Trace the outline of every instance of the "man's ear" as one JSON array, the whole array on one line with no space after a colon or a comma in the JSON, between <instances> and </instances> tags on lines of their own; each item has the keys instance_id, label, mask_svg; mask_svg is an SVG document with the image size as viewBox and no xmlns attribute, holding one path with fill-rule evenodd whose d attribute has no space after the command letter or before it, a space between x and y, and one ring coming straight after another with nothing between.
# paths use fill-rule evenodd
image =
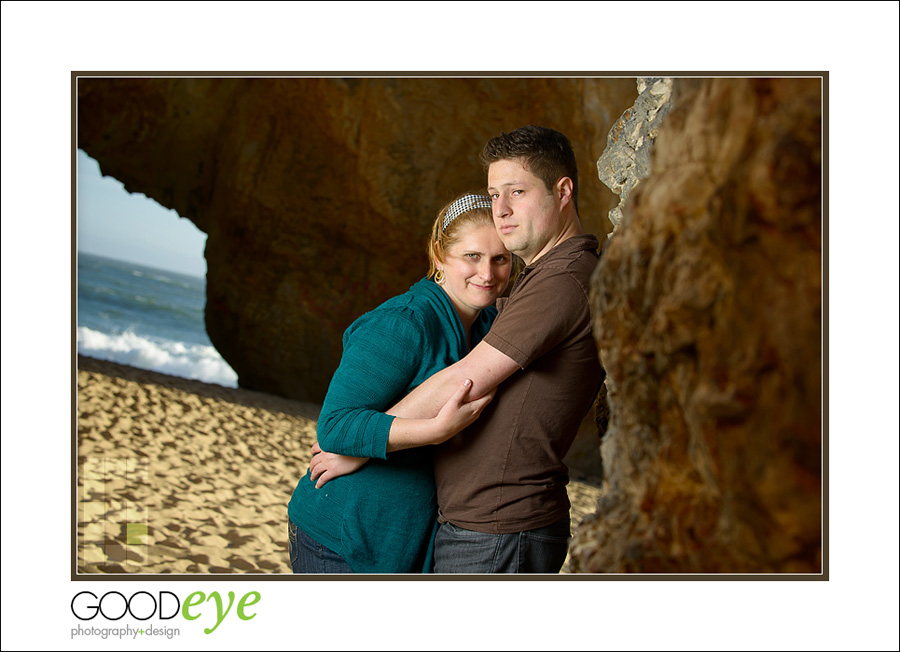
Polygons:
<instances>
[{"instance_id":1,"label":"man's ear","mask_svg":"<svg viewBox=\"0 0 900 652\"><path fill-rule=\"evenodd\" d=\"M567 177L561 177L556 183L555 187L556 195L560 203L561 208L573 201L573 197L574 185L571 178Z\"/></svg>"}]
</instances>

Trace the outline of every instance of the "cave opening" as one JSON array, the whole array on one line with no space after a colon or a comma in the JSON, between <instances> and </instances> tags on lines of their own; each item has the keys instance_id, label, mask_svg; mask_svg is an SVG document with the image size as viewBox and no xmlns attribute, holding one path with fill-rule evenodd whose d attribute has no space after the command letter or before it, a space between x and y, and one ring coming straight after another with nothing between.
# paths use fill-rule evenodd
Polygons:
<instances>
[{"instance_id":1,"label":"cave opening","mask_svg":"<svg viewBox=\"0 0 900 652\"><path fill-rule=\"evenodd\" d=\"M77 156L77 344L78 354L176 376L233 387L237 385L237 375L213 346L206 332L204 314L206 299L206 264L203 253L207 237L194 224L142 194L128 192L122 183L110 176L103 176L98 162L79 149Z\"/></svg>"}]
</instances>

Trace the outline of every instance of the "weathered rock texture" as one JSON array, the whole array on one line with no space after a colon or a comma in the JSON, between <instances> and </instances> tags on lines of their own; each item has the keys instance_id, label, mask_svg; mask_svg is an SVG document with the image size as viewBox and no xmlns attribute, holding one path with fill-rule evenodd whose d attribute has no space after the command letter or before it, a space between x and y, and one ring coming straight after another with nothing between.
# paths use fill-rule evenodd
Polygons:
<instances>
[{"instance_id":1,"label":"weathered rock texture","mask_svg":"<svg viewBox=\"0 0 900 652\"><path fill-rule=\"evenodd\" d=\"M620 198L619 204L608 213L610 221L615 228L621 222L622 210L631 192L640 181L650 175L650 160L653 141L656 137L659 126L671 107L670 99L673 80L669 78L644 77L637 80L638 96L633 106L626 110L613 127L607 138L607 147L597 162L598 178Z\"/></svg>"},{"instance_id":2,"label":"weathered rock texture","mask_svg":"<svg viewBox=\"0 0 900 652\"><path fill-rule=\"evenodd\" d=\"M578 529L571 552L573 570L585 572L821 572L822 515L821 324L821 83L815 79L675 79L675 105L658 130L650 177L636 187L594 277L592 299L596 337L608 378L610 425L601 445L607 480L597 515Z\"/></svg>"},{"instance_id":3,"label":"weathered rock texture","mask_svg":"<svg viewBox=\"0 0 900 652\"><path fill-rule=\"evenodd\" d=\"M554 127L572 138L581 168L580 210L586 229L599 234L609 230L604 216L616 200L591 173L606 132L634 97L633 79L223 79L82 79L78 81L78 146L98 161L104 174L115 176L131 192L141 192L192 221L208 235L205 256L208 263L206 321L211 341L238 374L240 386L320 402L341 355L341 333L358 316L425 275L425 243L435 211L458 191L485 186L477 156L488 137L530 123Z\"/></svg>"}]
</instances>

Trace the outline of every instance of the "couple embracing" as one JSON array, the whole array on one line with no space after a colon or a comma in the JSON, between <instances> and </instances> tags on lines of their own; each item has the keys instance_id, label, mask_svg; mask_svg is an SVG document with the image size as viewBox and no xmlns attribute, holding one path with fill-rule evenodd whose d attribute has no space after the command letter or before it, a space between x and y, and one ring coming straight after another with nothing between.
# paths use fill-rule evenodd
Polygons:
<instances>
[{"instance_id":1,"label":"couple embracing","mask_svg":"<svg viewBox=\"0 0 900 652\"><path fill-rule=\"evenodd\" d=\"M490 139L481 155L488 175L487 192L462 195L439 211L428 245L429 274L405 292L359 318L344 334L342 360L330 384L317 427L317 441L309 471L299 482L290 501L288 530L292 570L298 573L558 573L566 558L570 531L567 469L563 460L599 388L602 373L592 333L588 299L590 279L598 260L598 240L582 231L577 211L578 182L575 155L566 136L549 128L529 126ZM515 268L514 253L525 263L506 298L502 298Z\"/></svg>"}]
</instances>

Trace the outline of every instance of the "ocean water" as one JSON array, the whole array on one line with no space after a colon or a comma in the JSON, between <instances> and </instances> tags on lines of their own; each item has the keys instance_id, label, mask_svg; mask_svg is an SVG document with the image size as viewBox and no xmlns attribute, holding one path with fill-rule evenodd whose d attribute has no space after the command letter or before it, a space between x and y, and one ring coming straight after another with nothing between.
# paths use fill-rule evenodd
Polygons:
<instances>
[{"instance_id":1,"label":"ocean water","mask_svg":"<svg viewBox=\"0 0 900 652\"><path fill-rule=\"evenodd\" d=\"M77 349L80 354L167 374L232 387L237 387L237 376L212 345L206 333L203 314L205 303L205 279L105 258L78 252L77 330Z\"/></svg>"}]
</instances>

